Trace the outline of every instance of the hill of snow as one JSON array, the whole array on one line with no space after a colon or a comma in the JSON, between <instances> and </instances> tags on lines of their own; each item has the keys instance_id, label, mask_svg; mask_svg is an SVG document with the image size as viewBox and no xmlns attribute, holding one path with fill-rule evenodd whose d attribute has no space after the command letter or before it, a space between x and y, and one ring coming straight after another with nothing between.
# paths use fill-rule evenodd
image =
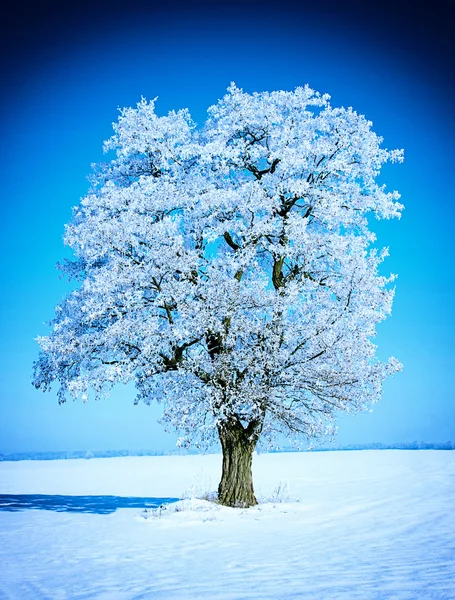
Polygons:
<instances>
[{"instance_id":1,"label":"hill of snow","mask_svg":"<svg viewBox=\"0 0 455 600\"><path fill-rule=\"evenodd\" d=\"M455 452L440 451L381 451L368 451L264 454L254 457L254 481L260 505L251 509L229 509L207 501L219 481L221 461L220 455L154 456L72 460L1 462L0 467L0 598L11 600L88 600L405 600L453 600L455 596Z\"/></svg>"}]
</instances>

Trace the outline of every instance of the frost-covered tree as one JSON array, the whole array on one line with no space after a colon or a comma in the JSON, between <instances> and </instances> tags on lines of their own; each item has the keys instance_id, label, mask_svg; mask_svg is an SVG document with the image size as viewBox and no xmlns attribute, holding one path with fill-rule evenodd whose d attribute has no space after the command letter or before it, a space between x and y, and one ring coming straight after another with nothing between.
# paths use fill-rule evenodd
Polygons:
<instances>
[{"instance_id":1,"label":"frost-covered tree","mask_svg":"<svg viewBox=\"0 0 455 600\"><path fill-rule=\"evenodd\" d=\"M73 249L75 258L59 267L81 283L57 308L50 335L39 339L41 354L35 365L34 386L46 390L57 380L59 400L106 396L116 383L136 382L137 402L157 400L164 405L164 422L182 432L180 444L208 444L218 435L223 453L222 477L218 491L221 504L250 506L256 503L251 472L253 450L260 437L270 442L278 433L308 439L326 434L332 429L336 412L362 411L380 398L383 378L401 368L396 358L382 364L375 356L375 326L391 312L393 291L388 284L395 278L378 275L378 267L388 252L374 249L368 218L400 217L399 193L387 191L375 181L384 162L402 161L402 152L380 148L382 140L371 129L372 123L350 108L332 108L328 98L305 86L294 91L246 94L232 83L223 99L208 109L208 119L202 129L197 129L186 109L158 118L154 101L141 100L136 107L122 110L104 150L116 152L113 161L96 166L90 191L75 210L72 222L66 227L65 242Z\"/></svg>"}]
</instances>

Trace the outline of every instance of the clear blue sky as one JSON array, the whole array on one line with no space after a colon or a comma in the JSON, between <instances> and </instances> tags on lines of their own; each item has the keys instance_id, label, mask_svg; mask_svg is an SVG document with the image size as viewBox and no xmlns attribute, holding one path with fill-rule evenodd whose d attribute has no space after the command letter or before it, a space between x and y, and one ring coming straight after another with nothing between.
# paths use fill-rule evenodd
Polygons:
<instances>
[{"instance_id":1,"label":"clear blue sky","mask_svg":"<svg viewBox=\"0 0 455 600\"><path fill-rule=\"evenodd\" d=\"M25 10L25 5L6 15L2 40L1 157L2 247L0 437L0 452L63 450L142 449L164 450L174 447L176 436L166 434L156 422L159 407L133 406L134 390L119 388L109 401L89 404L69 403L59 407L55 395L36 391L31 384L32 364L39 350L33 338L48 331L44 324L68 289L53 266L69 253L62 243L63 226L71 218L71 209L87 191L91 163L102 159L102 141L109 137L119 107L134 105L143 95L149 99L158 96L157 113L188 106L196 122L203 123L206 109L222 95L231 80L248 92L291 88L308 83L318 91L331 94L333 105L351 106L371 120L389 148L405 148L405 164L386 167L382 178L389 188L400 190L406 209L401 220L374 224L381 244L391 247L384 271L399 273L393 316L379 327L379 356L394 355L404 363L404 370L386 383L383 399L372 413L341 419L338 444L357 443L455 440L454 355L454 278L453 97L453 49L444 0L435 1L431 15L403 3L327 2L319 10L316 3L249 3L172 5L172 11L151 2L132 2L122 4L98 2L94 8L79 2L75 10L54 5Z\"/></svg>"}]
</instances>

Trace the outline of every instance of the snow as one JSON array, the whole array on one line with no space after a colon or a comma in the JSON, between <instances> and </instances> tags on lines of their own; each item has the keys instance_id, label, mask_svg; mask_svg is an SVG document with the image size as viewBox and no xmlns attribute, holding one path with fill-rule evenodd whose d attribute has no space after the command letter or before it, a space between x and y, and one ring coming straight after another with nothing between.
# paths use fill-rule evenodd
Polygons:
<instances>
[{"instance_id":1,"label":"snow","mask_svg":"<svg viewBox=\"0 0 455 600\"><path fill-rule=\"evenodd\" d=\"M259 506L249 509L231 509L200 499L216 488L220 474L221 459L219 455L136 457L82 460L0 462L0 599L186 600L295 600L386 600L455 599L455 513L453 503L455 488L455 453L448 451L380 451L263 454L254 456L254 477Z\"/></svg>"}]
</instances>

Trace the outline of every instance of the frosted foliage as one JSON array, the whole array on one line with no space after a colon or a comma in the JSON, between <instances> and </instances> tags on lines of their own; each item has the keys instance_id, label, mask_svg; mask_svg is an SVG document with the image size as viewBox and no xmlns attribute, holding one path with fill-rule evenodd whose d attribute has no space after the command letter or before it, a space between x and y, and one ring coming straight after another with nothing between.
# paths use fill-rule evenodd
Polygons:
<instances>
[{"instance_id":1,"label":"frosted foliage","mask_svg":"<svg viewBox=\"0 0 455 600\"><path fill-rule=\"evenodd\" d=\"M159 118L155 113L155 102L140 101L135 108L123 109L104 150L116 153L112 161L95 167L90 191L75 210L72 222L66 227L65 240L76 257L59 268L81 283L57 308L50 335L38 339L42 350L35 367L34 385L45 390L58 381L59 399L107 396L114 384L135 381L138 401L160 400L164 406L164 422L182 432L181 443L210 443L219 425L234 418L271 441L276 433L285 433L294 439L315 437L332 431L336 411L354 412L365 409L380 398L383 378L401 368L396 358L382 364L375 356L375 327L391 312L393 276L385 279L377 270L387 253L370 247L376 238L369 228L368 217L387 218L400 216L399 194L375 183L383 163L402 161L402 152L384 150L369 121L350 108L332 108L327 95L320 95L307 86L288 92L246 94L232 83L223 99L209 109L207 123L198 130L185 109Z\"/></svg>"}]
</instances>

